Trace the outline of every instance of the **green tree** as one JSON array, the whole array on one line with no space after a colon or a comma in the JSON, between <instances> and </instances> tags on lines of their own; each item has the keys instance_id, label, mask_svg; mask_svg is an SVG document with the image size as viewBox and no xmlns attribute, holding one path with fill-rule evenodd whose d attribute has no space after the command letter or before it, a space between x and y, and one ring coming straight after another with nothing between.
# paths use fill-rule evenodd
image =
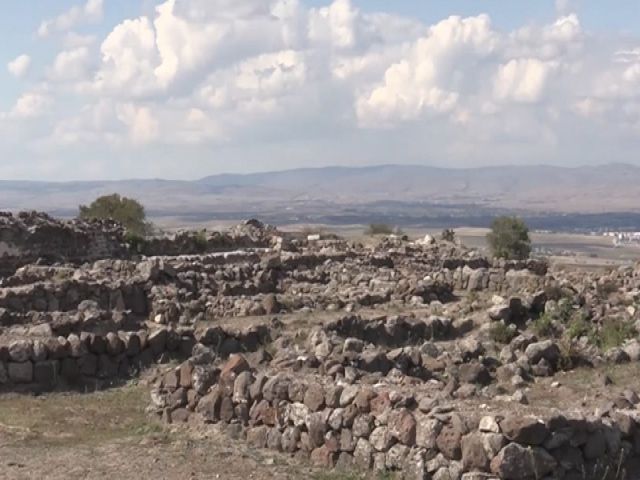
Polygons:
<instances>
[{"instance_id":1,"label":"green tree","mask_svg":"<svg viewBox=\"0 0 640 480\"><path fill-rule=\"evenodd\" d=\"M150 233L152 229L151 224L146 221L146 213L144 207L136 200L121 196L117 194L101 196L87 206L81 205L79 208L79 218L86 220L97 219L111 219L120 223L131 233L137 235L145 235Z\"/></svg>"},{"instance_id":2,"label":"green tree","mask_svg":"<svg viewBox=\"0 0 640 480\"><path fill-rule=\"evenodd\" d=\"M527 225L520 219L516 217L502 216L495 219L492 225L491 232L487 235L487 239L491 252L495 257L513 260L520 260L528 258L531 252L531 242Z\"/></svg>"}]
</instances>

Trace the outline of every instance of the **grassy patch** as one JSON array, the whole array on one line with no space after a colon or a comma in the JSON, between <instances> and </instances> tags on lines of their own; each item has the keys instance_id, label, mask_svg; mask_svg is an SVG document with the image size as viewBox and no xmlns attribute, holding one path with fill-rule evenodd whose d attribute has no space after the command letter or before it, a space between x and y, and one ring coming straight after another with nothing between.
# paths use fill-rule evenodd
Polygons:
<instances>
[{"instance_id":1,"label":"grassy patch","mask_svg":"<svg viewBox=\"0 0 640 480\"><path fill-rule=\"evenodd\" d=\"M565 335L570 339L575 339L579 338L583 336L591 336L593 331L593 326L584 316L580 315L575 315L569 322L565 331Z\"/></svg>"},{"instance_id":2,"label":"grassy patch","mask_svg":"<svg viewBox=\"0 0 640 480\"><path fill-rule=\"evenodd\" d=\"M619 319L611 319L606 322L597 333L593 333L593 343L604 350L620 346L627 340L635 336L636 332L634 326L629 322L625 322Z\"/></svg>"},{"instance_id":3,"label":"grassy patch","mask_svg":"<svg viewBox=\"0 0 640 480\"><path fill-rule=\"evenodd\" d=\"M532 324L532 329L537 336L542 338L552 336L554 333L553 321L550 315L546 314L543 314L535 320Z\"/></svg>"},{"instance_id":4,"label":"grassy patch","mask_svg":"<svg viewBox=\"0 0 640 480\"><path fill-rule=\"evenodd\" d=\"M144 411L148 403L148 390L144 387L134 385L108 391L85 394L66 394L58 393L40 396L25 396L11 395L0 397L0 433L6 432L8 438L14 437L17 443L23 445L31 443L40 445L57 446L81 445L95 446L112 441L140 438L153 434L161 434L163 430L161 423L149 418Z\"/></svg>"},{"instance_id":5,"label":"grassy patch","mask_svg":"<svg viewBox=\"0 0 640 480\"><path fill-rule=\"evenodd\" d=\"M515 330L510 328L502 322L497 322L492 325L489 331L489 335L492 340L498 343L504 344L508 344L518 334Z\"/></svg>"}]
</instances>

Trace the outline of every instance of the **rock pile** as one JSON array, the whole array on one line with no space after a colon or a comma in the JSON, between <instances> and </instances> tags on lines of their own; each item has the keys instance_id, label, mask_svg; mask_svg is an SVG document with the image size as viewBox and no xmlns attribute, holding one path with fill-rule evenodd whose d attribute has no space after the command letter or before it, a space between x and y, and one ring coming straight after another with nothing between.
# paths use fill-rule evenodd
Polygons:
<instances>
[{"instance_id":1,"label":"rock pile","mask_svg":"<svg viewBox=\"0 0 640 480\"><path fill-rule=\"evenodd\" d=\"M152 395L154 406L168 421L185 422L195 419L208 422L228 424L235 437L244 439L256 448L267 448L295 455L320 467L402 472L405 479L458 479L497 478L510 480L559 479L584 479L584 472L613 470L639 451L640 443L637 415L618 413L611 417L591 418L558 414L545 418L516 414L491 414L458 410L432 397L423 397L379 385L357 385L341 382L324 382L318 378L307 381L296 375L258 372L240 355L232 356L221 368L208 370L201 365L202 353L165 374L157 382Z\"/></svg>"}]
</instances>

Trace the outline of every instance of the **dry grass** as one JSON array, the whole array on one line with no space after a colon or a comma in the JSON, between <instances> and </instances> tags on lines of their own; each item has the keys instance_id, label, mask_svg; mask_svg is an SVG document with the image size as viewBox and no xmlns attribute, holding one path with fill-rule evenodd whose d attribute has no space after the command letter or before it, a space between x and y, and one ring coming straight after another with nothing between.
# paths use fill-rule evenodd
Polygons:
<instances>
[{"instance_id":1,"label":"dry grass","mask_svg":"<svg viewBox=\"0 0 640 480\"><path fill-rule=\"evenodd\" d=\"M39 396L6 395L0 398L0 434L10 444L49 446L71 446L75 445L96 446L103 443L131 439L139 439L148 435L163 435L163 428L159 422L147 416L144 410L149 400L147 387L132 384L118 389L86 394L75 394L57 393Z\"/></svg>"}]
</instances>

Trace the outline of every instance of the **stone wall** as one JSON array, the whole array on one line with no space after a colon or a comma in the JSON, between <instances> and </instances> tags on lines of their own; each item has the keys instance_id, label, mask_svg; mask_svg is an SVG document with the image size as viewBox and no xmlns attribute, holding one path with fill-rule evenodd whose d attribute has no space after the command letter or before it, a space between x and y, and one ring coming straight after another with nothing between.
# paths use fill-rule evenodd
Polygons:
<instances>
[{"instance_id":1,"label":"stone wall","mask_svg":"<svg viewBox=\"0 0 640 480\"><path fill-rule=\"evenodd\" d=\"M322 467L382 471L402 472L402 478L414 480L477 479L536 480L541 479L592 480L636 478L632 472L640 451L640 433L636 411L610 413L606 410L595 416L552 414L542 418L514 412L505 416L495 412L482 413L479 409L460 411L435 399L396 392L388 386L355 385L318 378L306 379L287 373L266 374L256 372L242 356L232 356L221 369L209 370L194 358L165 373L158 381L152 395L155 408L169 422L199 421L226 424L234 437L243 438L253 446L285 452Z\"/></svg>"},{"instance_id":2,"label":"stone wall","mask_svg":"<svg viewBox=\"0 0 640 480\"><path fill-rule=\"evenodd\" d=\"M57 220L43 213L31 212L22 212L17 215L2 212L0 216L0 277L11 275L21 266L39 261L45 263L62 262L81 263L102 258L121 258L127 255L127 248L123 243L124 233L122 227L111 221L95 221L89 222L77 220L67 221Z\"/></svg>"},{"instance_id":3,"label":"stone wall","mask_svg":"<svg viewBox=\"0 0 640 480\"><path fill-rule=\"evenodd\" d=\"M237 249L266 248L281 244L283 239L282 234L274 227L267 225L255 220L249 220L224 232L216 231L184 231L169 235L164 235L148 238L140 243L138 253L148 256L174 256L190 254L198 254L219 252Z\"/></svg>"},{"instance_id":4,"label":"stone wall","mask_svg":"<svg viewBox=\"0 0 640 480\"><path fill-rule=\"evenodd\" d=\"M443 270L440 274L445 282L451 283L456 290L462 290L472 292L488 291L503 294L534 292L544 288L551 279L546 273L546 269L540 268L536 269L522 268L516 268L512 263L495 267L473 269L467 266L458 268L454 270Z\"/></svg>"},{"instance_id":5,"label":"stone wall","mask_svg":"<svg viewBox=\"0 0 640 480\"><path fill-rule=\"evenodd\" d=\"M33 330L33 334L44 333L40 336L1 340L0 346L0 390L10 391L23 388L31 390L45 391L58 387L72 387L81 386L102 387L131 377L155 363L165 363L171 359L183 359L191 357L195 344L206 345L214 356L208 359L213 361L217 355L226 356L232 353L253 351L270 339L266 328L254 328L242 331L213 327L198 331L188 328L159 328L154 330L120 331L97 334L85 332L63 336L49 336L46 328L39 331Z\"/></svg>"}]
</instances>

